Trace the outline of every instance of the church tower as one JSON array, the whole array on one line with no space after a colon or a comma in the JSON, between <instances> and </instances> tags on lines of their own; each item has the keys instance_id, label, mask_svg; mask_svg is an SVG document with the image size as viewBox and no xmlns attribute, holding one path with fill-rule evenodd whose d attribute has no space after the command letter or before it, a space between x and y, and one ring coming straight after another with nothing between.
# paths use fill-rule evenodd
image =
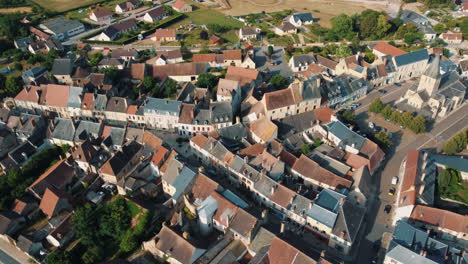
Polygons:
<instances>
[{"instance_id":1,"label":"church tower","mask_svg":"<svg viewBox=\"0 0 468 264\"><path fill-rule=\"evenodd\" d=\"M433 61L428 67L425 72L421 77L417 91L418 93L424 91L426 91L429 96L432 97L437 91L440 85L441 78L440 71L440 56L436 54L434 59L433 60Z\"/></svg>"}]
</instances>

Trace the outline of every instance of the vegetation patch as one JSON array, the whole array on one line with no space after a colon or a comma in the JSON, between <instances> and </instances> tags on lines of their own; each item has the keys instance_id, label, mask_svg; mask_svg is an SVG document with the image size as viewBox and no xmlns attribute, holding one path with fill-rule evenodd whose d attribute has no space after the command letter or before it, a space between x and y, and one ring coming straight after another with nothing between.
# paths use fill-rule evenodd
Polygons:
<instances>
[{"instance_id":1,"label":"vegetation patch","mask_svg":"<svg viewBox=\"0 0 468 264\"><path fill-rule=\"evenodd\" d=\"M453 168L446 168L439 172L438 179L437 178L439 196L442 198L447 198L459 201L468 204L468 183L462 181L461 175L459 171Z\"/></svg>"},{"instance_id":2,"label":"vegetation patch","mask_svg":"<svg viewBox=\"0 0 468 264\"><path fill-rule=\"evenodd\" d=\"M455 154L460 152L467 148L468 141L468 129L465 130L457 134L447 141L444 146L443 151L448 154Z\"/></svg>"}]
</instances>

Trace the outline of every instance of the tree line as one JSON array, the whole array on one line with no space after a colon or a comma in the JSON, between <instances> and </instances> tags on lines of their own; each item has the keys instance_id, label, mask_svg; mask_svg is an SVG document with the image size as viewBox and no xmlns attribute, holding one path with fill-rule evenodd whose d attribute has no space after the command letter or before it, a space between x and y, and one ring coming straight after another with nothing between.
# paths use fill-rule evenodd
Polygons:
<instances>
[{"instance_id":1,"label":"tree line","mask_svg":"<svg viewBox=\"0 0 468 264\"><path fill-rule=\"evenodd\" d=\"M443 151L448 154L455 154L460 152L467 148L468 142L468 129L463 130L465 131L460 132L451 138L451 139L446 142L443 148Z\"/></svg>"}]
</instances>

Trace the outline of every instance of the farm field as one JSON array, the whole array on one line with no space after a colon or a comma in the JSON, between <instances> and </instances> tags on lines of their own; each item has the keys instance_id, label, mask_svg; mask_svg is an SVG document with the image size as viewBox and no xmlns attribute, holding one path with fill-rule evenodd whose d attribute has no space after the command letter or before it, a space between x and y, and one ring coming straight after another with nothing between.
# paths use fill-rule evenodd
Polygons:
<instances>
[{"instance_id":1,"label":"farm field","mask_svg":"<svg viewBox=\"0 0 468 264\"><path fill-rule=\"evenodd\" d=\"M73 9L81 6L90 5L101 1L103 0L74 0L76 1L70 0L32 0L32 1L41 6L47 9L54 11L61 12Z\"/></svg>"},{"instance_id":2,"label":"farm field","mask_svg":"<svg viewBox=\"0 0 468 264\"><path fill-rule=\"evenodd\" d=\"M259 13L263 11L270 13L280 11L287 9L294 9L298 11L308 12L312 12L314 17L319 19L319 23L323 26L327 27L330 26L330 19L333 17L342 13L351 14L359 13L366 9L372 9L383 10L389 8L387 1L371 0L358 1L334 0L333 1L327 0L228 0L232 8L220 10L222 12L229 15L243 15L251 13Z\"/></svg>"},{"instance_id":3,"label":"farm field","mask_svg":"<svg viewBox=\"0 0 468 264\"><path fill-rule=\"evenodd\" d=\"M18 7L14 8L0 8L0 14L17 13L15 12L25 13L29 13L33 10L32 9L31 7Z\"/></svg>"}]
</instances>

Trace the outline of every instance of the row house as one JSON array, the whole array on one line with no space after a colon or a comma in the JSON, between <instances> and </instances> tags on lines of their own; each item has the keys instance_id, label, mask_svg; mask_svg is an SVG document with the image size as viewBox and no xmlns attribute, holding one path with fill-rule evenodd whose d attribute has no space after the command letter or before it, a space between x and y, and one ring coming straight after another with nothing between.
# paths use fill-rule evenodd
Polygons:
<instances>
[{"instance_id":1,"label":"row house","mask_svg":"<svg viewBox=\"0 0 468 264\"><path fill-rule=\"evenodd\" d=\"M192 62L202 62L207 63L211 66L209 67L218 68L232 66L255 69L255 63L252 59L248 54L244 55L242 54L242 50L224 50L222 54L211 53L207 54L194 54Z\"/></svg>"},{"instance_id":2,"label":"row house","mask_svg":"<svg viewBox=\"0 0 468 264\"><path fill-rule=\"evenodd\" d=\"M110 159L105 162L99 170L99 173L104 181L107 183L116 184L122 179L128 176L133 170L140 162L140 158L143 150L143 145L140 144L134 141L133 140L130 144L123 146L121 151L116 152Z\"/></svg>"},{"instance_id":3,"label":"row house","mask_svg":"<svg viewBox=\"0 0 468 264\"><path fill-rule=\"evenodd\" d=\"M156 98L147 98L144 104L144 115L146 123L149 127L154 128L160 128L166 130L175 130L178 123L182 102L173 100L168 100Z\"/></svg>"},{"instance_id":4,"label":"row house","mask_svg":"<svg viewBox=\"0 0 468 264\"><path fill-rule=\"evenodd\" d=\"M261 101L265 107L267 117L272 120L280 119L291 115L295 115L314 110L320 107L321 97L319 87L319 79L313 79L315 80L296 81L290 85L287 89L266 93L264 95Z\"/></svg>"},{"instance_id":5,"label":"row house","mask_svg":"<svg viewBox=\"0 0 468 264\"><path fill-rule=\"evenodd\" d=\"M326 81L321 87L321 94L325 101L324 106L333 106L357 100L365 96L370 88L369 82L361 77L357 78L346 74L343 74L333 78L332 81Z\"/></svg>"},{"instance_id":6,"label":"row house","mask_svg":"<svg viewBox=\"0 0 468 264\"><path fill-rule=\"evenodd\" d=\"M429 55L426 49L415 51L400 55L392 58L394 64L396 68L395 78L394 82L399 82L419 77L422 75L427 67L429 60Z\"/></svg>"}]
</instances>

